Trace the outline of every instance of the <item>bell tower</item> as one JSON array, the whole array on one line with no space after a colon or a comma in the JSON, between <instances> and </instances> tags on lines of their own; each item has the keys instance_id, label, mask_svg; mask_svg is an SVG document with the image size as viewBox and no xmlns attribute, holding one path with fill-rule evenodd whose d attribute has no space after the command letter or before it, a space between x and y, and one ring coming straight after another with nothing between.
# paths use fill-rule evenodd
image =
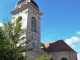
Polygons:
<instances>
[{"instance_id":1,"label":"bell tower","mask_svg":"<svg viewBox=\"0 0 80 60\"><path fill-rule=\"evenodd\" d=\"M13 16L12 17L12 22L16 20L19 16L21 16L23 20L22 24L22 28L28 28L29 26L29 31L28 29L29 33L27 33L29 34L25 33L26 37L27 35L31 37L32 37L33 40L29 43L29 47L34 49L35 50L41 50L41 46L40 37L40 20L41 22L40 16L44 14L42 13L41 13L37 4L32 0L22 0L20 1L16 4L15 9L14 11L10 12ZM25 46L27 46L26 43ZM26 40L27 40L27 39L26 38ZM26 54L26 53L25 52L25 54Z\"/></svg>"}]
</instances>

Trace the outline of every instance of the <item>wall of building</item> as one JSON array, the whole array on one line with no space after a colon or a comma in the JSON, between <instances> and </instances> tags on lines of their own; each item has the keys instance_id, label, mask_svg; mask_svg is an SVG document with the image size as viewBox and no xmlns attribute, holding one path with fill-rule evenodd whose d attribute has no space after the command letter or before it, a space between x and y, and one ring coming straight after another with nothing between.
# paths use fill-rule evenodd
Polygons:
<instances>
[{"instance_id":1,"label":"wall of building","mask_svg":"<svg viewBox=\"0 0 80 60\"><path fill-rule=\"evenodd\" d=\"M33 51L28 51L24 54L27 56L32 56L36 58L43 56L45 53L42 51L35 50Z\"/></svg>"},{"instance_id":2,"label":"wall of building","mask_svg":"<svg viewBox=\"0 0 80 60\"><path fill-rule=\"evenodd\" d=\"M26 55L36 57L36 58L46 54L49 55L51 55L51 58L54 60L61 60L62 58L66 58L68 60L76 60L77 59L76 56L77 53L73 51L61 51L55 52L51 52L47 53L49 52L39 51L29 51L24 54Z\"/></svg>"},{"instance_id":3,"label":"wall of building","mask_svg":"<svg viewBox=\"0 0 80 60\"><path fill-rule=\"evenodd\" d=\"M29 27L29 32L30 30L29 36L32 36L33 33L36 37L35 39L31 41L29 45L30 45L31 49L32 47L32 42L36 43L35 44L35 49L40 50L41 50L41 46L40 37L40 18L39 20L40 16L41 15L37 15L39 14L35 11L29 8L28 17L28 22L27 23L29 24L27 24ZM36 20L36 28L37 32L31 31L31 20L33 16Z\"/></svg>"},{"instance_id":4,"label":"wall of building","mask_svg":"<svg viewBox=\"0 0 80 60\"><path fill-rule=\"evenodd\" d=\"M76 60L76 55L77 53L73 51L59 51L55 52L51 52L48 54L52 55L51 59L52 58L55 60L61 60L63 58L67 58L67 60Z\"/></svg>"},{"instance_id":5,"label":"wall of building","mask_svg":"<svg viewBox=\"0 0 80 60\"><path fill-rule=\"evenodd\" d=\"M41 50L41 44L40 40L41 42L40 37L40 16L38 12L35 12L37 11L30 8L28 6L25 10L21 11L20 12L15 14L15 15L12 16L12 22L14 22L20 15L22 18L22 28L21 26L22 30L24 28L29 28L27 32L26 31L24 37L25 35L28 36L29 36L30 40L32 38L32 34L33 34L37 37L29 43L28 47L33 48L39 50ZM36 26L37 32L35 32L31 31L31 20L33 16L35 18L37 22L36 21ZM33 41L35 43L35 47L32 46ZM28 40L26 39L24 40L23 41ZM24 6L23 5L23 7L24 7ZM29 34L27 34L27 33L28 33ZM25 46L26 46L26 45L25 44ZM22 42L22 41L21 41L21 42Z\"/></svg>"}]
</instances>

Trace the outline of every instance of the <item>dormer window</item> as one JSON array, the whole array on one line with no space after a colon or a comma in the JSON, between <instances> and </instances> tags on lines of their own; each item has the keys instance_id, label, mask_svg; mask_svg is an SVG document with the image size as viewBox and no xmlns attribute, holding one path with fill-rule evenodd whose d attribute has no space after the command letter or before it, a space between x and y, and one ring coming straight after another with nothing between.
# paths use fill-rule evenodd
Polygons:
<instances>
[{"instance_id":1,"label":"dormer window","mask_svg":"<svg viewBox=\"0 0 80 60\"><path fill-rule=\"evenodd\" d=\"M21 5L18 7L21 8L23 6Z\"/></svg>"},{"instance_id":2,"label":"dormer window","mask_svg":"<svg viewBox=\"0 0 80 60\"><path fill-rule=\"evenodd\" d=\"M35 18L32 17L31 24L31 31L37 32L36 27L36 22Z\"/></svg>"}]
</instances>

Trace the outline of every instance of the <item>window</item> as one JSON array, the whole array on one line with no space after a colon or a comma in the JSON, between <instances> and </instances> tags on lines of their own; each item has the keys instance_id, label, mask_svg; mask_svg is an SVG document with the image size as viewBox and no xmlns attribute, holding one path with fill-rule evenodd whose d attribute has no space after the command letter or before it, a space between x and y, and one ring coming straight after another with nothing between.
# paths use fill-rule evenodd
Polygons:
<instances>
[{"instance_id":1,"label":"window","mask_svg":"<svg viewBox=\"0 0 80 60\"><path fill-rule=\"evenodd\" d=\"M32 34L32 39L36 40L34 39L36 39L36 35L34 34Z\"/></svg>"},{"instance_id":2,"label":"window","mask_svg":"<svg viewBox=\"0 0 80 60\"><path fill-rule=\"evenodd\" d=\"M32 17L31 24L31 31L37 32L36 27L36 22L35 18Z\"/></svg>"},{"instance_id":3,"label":"window","mask_svg":"<svg viewBox=\"0 0 80 60\"><path fill-rule=\"evenodd\" d=\"M67 58L63 58L60 60L67 60Z\"/></svg>"},{"instance_id":4,"label":"window","mask_svg":"<svg viewBox=\"0 0 80 60\"><path fill-rule=\"evenodd\" d=\"M21 16L17 17L21 20L22 20L22 17Z\"/></svg>"},{"instance_id":5,"label":"window","mask_svg":"<svg viewBox=\"0 0 80 60\"><path fill-rule=\"evenodd\" d=\"M23 6L21 5L18 7L21 8Z\"/></svg>"},{"instance_id":6,"label":"window","mask_svg":"<svg viewBox=\"0 0 80 60\"><path fill-rule=\"evenodd\" d=\"M33 41L32 46L33 47L35 47L35 43Z\"/></svg>"}]
</instances>

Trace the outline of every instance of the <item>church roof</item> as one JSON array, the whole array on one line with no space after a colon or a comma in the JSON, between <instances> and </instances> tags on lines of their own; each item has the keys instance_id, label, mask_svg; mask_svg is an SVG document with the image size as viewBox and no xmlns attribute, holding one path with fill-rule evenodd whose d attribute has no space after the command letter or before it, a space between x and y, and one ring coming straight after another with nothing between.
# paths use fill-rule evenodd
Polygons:
<instances>
[{"instance_id":1,"label":"church roof","mask_svg":"<svg viewBox=\"0 0 80 60\"><path fill-rule=\"evenodd\" d=\"M23 0L19 1L16 5L17 8L18 5L25 4L29 1L27 0ZM31 3L39 9L39 8L37 4L37 3L32 0L30 0Z\"/></svg>"},{"instance_id":2,"label":"church roof","mask_svg":"<svg viewBox=\"0 0 80 60\"><path fill-rule=\"evenodd\" d=\"M49 52L62 51L74 51L71 47L66 44L63 40L60 40L52 42L48 43L44 43L46 44L41 43L41 44L43 48L40 48L44 51Z\"/></svg>"}]
</instances>

